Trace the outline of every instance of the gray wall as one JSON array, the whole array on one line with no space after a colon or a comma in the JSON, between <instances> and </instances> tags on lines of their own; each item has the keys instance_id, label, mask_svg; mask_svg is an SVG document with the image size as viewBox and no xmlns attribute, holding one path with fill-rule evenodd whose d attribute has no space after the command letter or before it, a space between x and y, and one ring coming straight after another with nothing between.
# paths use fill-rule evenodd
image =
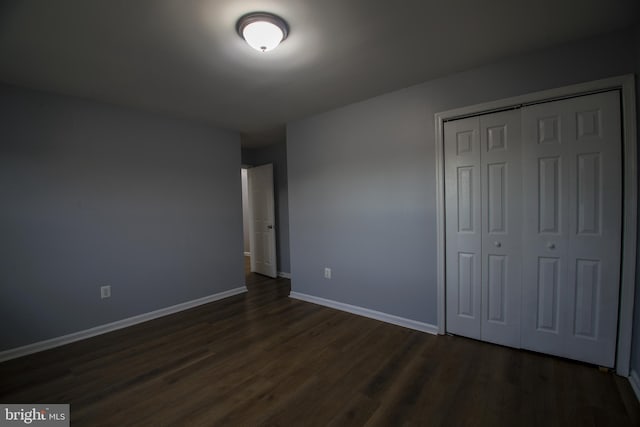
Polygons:
<instances>
[{"instance_id":1,"label":"gray wall","mask_svg":"<svg viewBox=\"0 0 640 427\"><path fill-rule=\"evenodd\" d=\"M434 113L445 110L590 80L631 73L636 69L637 53L632 30L622 32L511 58L480 68L428 82L289 124L287 130L292 290L432 324L437 324L436 277L436 206L434 134ZM333 280L323 279L324 266L333 268Z\"/></svg>"},{"instance_id":2,"label":"gray wall","mask_svg":"<svg viewBox=\"0 0 640 427\"><path fill-rule=\"evenodd\" d=\"M277 266L278 272L290 273L289 228L289 207L288 184L287 172L288 168L287 161L287 144L283 142L265 147L255 148L242 148L242 164L245 165L257 166L272 163L274 170L274 195L276 224Z\"/></svg>"},{"instance_id":3,"label":"gray wall","mask_svg":"<svg viewBox=\"0 0 640 427\"><path fill-rule=\"evenodd\" d=\"M0 85L0 274L0 351L70 333L242 286L244 282L242 258L242 227L239 135L202 125L122 108L8 86ZM100 300L99 287L102 283L112 285L112 299Z\"/></svg>"}]
</instances>

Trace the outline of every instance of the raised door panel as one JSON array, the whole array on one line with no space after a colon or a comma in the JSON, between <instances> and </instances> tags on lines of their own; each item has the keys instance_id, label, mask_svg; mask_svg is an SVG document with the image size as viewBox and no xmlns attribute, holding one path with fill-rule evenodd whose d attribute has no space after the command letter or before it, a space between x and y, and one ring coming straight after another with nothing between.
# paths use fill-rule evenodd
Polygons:
<instances>
[{"instance_id":1,"label":"raised door panel","mask_svg":"<svg viewBox=\"0 0 640 427\"><path fill-rule=\"evenodd\" d=\"M598 320L600 309L598 302L598 296L601 291L601 279L600 262L597 260L576 259L575 287L574 304L575 304L574 315L574 327L573 334L578 337L590 339L597 339L597 332Z\"/></svg>"},{"instance_id":2,"label":"raised door panel","mask_svg":"<svg viewBox=\"0 0 640 427\"><path fill-rule=\"evenodd\" d=\"M487 165L487 194L488 200L487 211L488 229L489 233L506 233L507 204L507 196L506 192L507 188L507 162L500 162Z\"/></svg>"},{"instance_id":3,"label":"raised door panel","mask_svg":"<svg viewBox=\"0 0 640 427\"><path fill-rule=\"evenodd\" d=\"M558 334L559 330L558 326L559 312L559 294L561 261L557 258L545 257L538 257L537 283L536 314L536 328L538 332Z\"/></svg>"},{"instance_id":4,"label":"raised door panel","mask_svg":"<svg viewBox=\"0 0 640 427\"><path fill-rule=\"evenodd\" d=\"M538 159L538 187L537 191L538 195L538 232L556 234L560 232L560 183L561 159L557 156L551 157L543 157Z\"/></svg>"},{"instance_id":5,"label":"raised door panel","mask_svg":"<svg viewBox=\"0 0 640 427\"><path fill-rule=\"evenodd\" d=\"M582 153L577 155L577 198L576 202L577 216L577 235L596 235L600 234L601 224L600 226L602 203L601 205L602 191L601 160L601 153Z\"/></svg>"},{"instance_id":6,"label":"raised door panel","mask_svg":"<svg viewBox=\"0 0 640 427\"><path fill-rule=\"evenodd\" d=\"M445 143L445 206L447 218L446 225L446 323L447 332L479 339L481 332L481 242L480 219L481 195L479 118L471 118L444 123Z\"/></svg>"},{"instance_id":7,"label":"raised door panel","mask_svg":"<svg viewBox=\"0 0 640 427\"><path fill-rule=\"evenodd\" d=\"M476 313L474 301L474 292L476 277L474 276L475 272L474 264L477 262L475 253L458 253L458 276L457 284L458 301L456 313L459 316L470 318L474 318Z\"/></svg>"},{"instance_id":8,"label":"raised door panel","mask_svg":"<svg viewBox=\"0 0 640 427\"><path fill-rule=\"evenodd\" d=\"M465 233L474 233L474 221L475 217L474 206L474 166L457 167L457 214L458 232Z\"/></svg>"},{"instance_id":9,"label":"raised door panel","mask_svg":"<svg viewBox=\"0 0 640 427\"><path fill-rule=\"evenodd\" d=\"M507 277L508 273L507 266L508 257L503 255L492 255L488 257L488 277L487 290L488 294L487 303L487 321L501 324L505 324L506 320L507 305L506 296L506 289L508 285Z\"/></svg>"}]
</instances>

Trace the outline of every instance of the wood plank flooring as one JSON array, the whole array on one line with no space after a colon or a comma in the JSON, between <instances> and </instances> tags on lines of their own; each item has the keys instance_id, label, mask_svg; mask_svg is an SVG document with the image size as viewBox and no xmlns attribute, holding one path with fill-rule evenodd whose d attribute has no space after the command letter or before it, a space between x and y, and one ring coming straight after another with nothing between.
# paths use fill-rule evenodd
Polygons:
<instances>
[{"instance_id":1,"label":"wood plank flooring","mask_svg":"<svg viewBox=\"0 0 640 427\"><path fill-rule=\"evenodd\" d=\"M71 403L72 426L182 425L195 426L485 426L640 426L640 407L626 379L598 371L595 367L451 336L434 336L288 298L290 287L288 279L273 280L256 275L248 275L248 293L87 340L0 364L0 403Z\"/></svg>"}]
</instances>

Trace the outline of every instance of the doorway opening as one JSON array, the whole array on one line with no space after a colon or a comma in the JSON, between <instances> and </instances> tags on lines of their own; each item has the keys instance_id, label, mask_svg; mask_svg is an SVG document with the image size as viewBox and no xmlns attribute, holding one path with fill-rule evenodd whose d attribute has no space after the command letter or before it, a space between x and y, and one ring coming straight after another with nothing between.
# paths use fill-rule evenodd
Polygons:
<instances>
[{"instance_id":1,"label":"doorway opening","mask_svg":"<svg viewBox=\"0 0 640 427\"><path fill-rule=\"evenodd\" d=\"M243 223L243 233L245 264L245 274L248 276L256 273L273 278L277 277L275 210L273 176L273 164L267 164L255 167L241 166L242 191Z\"/></svg>"},{"instance_id":2,"label":"doorway opening","mask_svg":"<svg viewBox=\"0 0 640 427\"><path fill-rule=\"evenodd\" d=\"M615 368L618 375L629 376L635 283L636 253L637 181L636 158L637 148L635 114L635 96L634 75L628 75L564 87L444 112L435 114L436 130L437 230L438 262L438 315L439 333L445 333L447 311L445 307L446 303L445 256L445 195L444 126L445 122L496 112L510 110L516 107L529 106L610 91L619 91L621 96L622 137L623 141L621 166L623 184L622 247L620 273L619 308L617 315L618 324L615 351ZM550 251L557 247L552 241L546 248ZM589 110L580 113L593 113Z\"/></svg>"},{"instance_id":3,"label":"doorway opening","mask_svg":"<svg viewBox=\"0 0 640 427\"><path fill-rule=\"evenodd\" d=\"M251 259L249 232L249 219L250 221L248 203L248 177L247 170L250 166L244 164L241 168L242 203L243 227L243 240L244 262L244 266L245 276L250 275L251 271L250 265Z\"/></svg>"}]
</instances>

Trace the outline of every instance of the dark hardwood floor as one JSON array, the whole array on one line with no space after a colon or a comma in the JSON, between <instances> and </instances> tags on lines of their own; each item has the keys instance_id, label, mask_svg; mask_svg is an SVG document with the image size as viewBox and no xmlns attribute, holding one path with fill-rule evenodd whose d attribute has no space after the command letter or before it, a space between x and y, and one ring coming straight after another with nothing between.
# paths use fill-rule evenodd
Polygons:
<instances>
[{"instance_id":1,"label":"dark hardwood floor","mask_svg":"<svg viewBox=\"0 0 640 427\"><path fill-rule=\"evenodd\" d=\"M290 426L399 426L623 426L640 425L640 407L626 379L587 365L450 336L434 336L288 298L290 285L287 279L273 280L249 273L247 293L77 343L0 364L0 403L70 403L72 426L176 425L229 426L275 425Z\"/></svg>"}]
</instances>

